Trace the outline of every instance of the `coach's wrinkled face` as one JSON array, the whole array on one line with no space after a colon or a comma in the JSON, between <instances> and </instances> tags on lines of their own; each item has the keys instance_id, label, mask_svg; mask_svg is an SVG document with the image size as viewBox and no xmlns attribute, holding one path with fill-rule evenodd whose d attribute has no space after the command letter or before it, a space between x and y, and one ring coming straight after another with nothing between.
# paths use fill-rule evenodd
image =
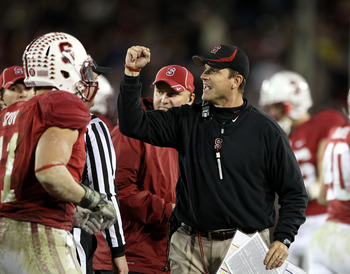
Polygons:
<instances>
[{"instance_id":1,"label":"coach's wrinkled face","mask_svg":"<svg viewBox=\"0 0 350 274\"><path fill-rule=\"evenodd\" d=\"M34 95L34 89L31 87L26 87L23 83L23 79L18 81L12 85L8 88L4 89L1 90L1 96L0 100L1 108L4 108L10 105L19 101L26 101L33 97Z\"/></svg>"},{"instance_id":2,"label":"coach's wrinkled face","mask_svg":"<svg viewBox=\"0 0 350 274\"><path fill-rule=\"evenodd\" d=\"M174 107L178 107L184 104L192 104L194 100L195 95L189 91L185 90L180 92L176 91L170 87L170 85L165 82L161 81L157 83L156 83L154 87L153 105L155 110L162 110L167 111L169 108Z\"/></svg>"}]
</instances>

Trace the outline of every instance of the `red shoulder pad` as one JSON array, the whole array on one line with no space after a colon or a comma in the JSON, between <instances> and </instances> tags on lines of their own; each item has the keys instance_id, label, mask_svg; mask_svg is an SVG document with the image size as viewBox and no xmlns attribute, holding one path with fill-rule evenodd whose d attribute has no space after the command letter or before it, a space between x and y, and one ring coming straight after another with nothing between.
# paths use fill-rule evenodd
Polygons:
<instances>
[{"instance_id":1,"label":"red shoulder pad","mask_svg":"<svg viewBox=\"0 0 350 274\"><path fill-rule=\"evenodd\" d=\"M84 128L90 121L91 118L89 109L82 100L78 96L65 91L51 91L47 93L42 95L38 101L42 119L47 126L55 126L63 128L80 129Z\"/></svg>"}]
</instances>

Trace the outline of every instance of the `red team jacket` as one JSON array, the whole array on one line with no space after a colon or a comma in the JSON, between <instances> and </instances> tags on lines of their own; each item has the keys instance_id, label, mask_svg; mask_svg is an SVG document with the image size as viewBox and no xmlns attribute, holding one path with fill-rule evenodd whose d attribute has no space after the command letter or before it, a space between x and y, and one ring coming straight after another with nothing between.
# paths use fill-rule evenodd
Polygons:
<instances>
[{"instance_id":1,"label":"red team jacket","mask_svg":"<svg viewBox=\"0 0 350 274\"><path fill-rule=\"evenodd\" d=\"M339 112L331 109L325 109L313 115L310 120L304 123L295 129L289 137L291 145L299 164L306 187L316 181L317 177L317 149L320 141L327 138L327 136L331 128L335 126L342 125L346 122L346 117ZM305 214L306 213L307 216L321 214L327 212L327 207L319 204L316 199L309 201Z\"/></svg>"},{"instance_id":2,"label":"red team jacket","mask_svg":"<svg viewBox=\"0 0 350 274\"><path fill-rule=\"evenodd\" d=\"M52 91L33 98L26 102L20 102L13 104L0 112L0 189L2 193L0 207L0 216L22 221L34 222L53 227L70 231L72 227L74 204L57 200L50 196L35 177L34 168L36 146L42 134L50 127L70 128L79 130L79 138L73 147L73 151L67 167L76 181L80 183L85 161L85 154L84 133L90 120L89 110L81 99L71 93L60 91Z\"/></svg>"},{"instance_id":3,"label":"red team jacket","mask_svg":"<svg viewBox=\"0 0 350 274\"><path fill-rule=\"evenodd\" d=\"M128 263L129 271L145 273L161 273L160 269L165 266L166 255L167 239L168 239L166 230L167 222L172 212L172 206L175 202L175 187L179 176L177 151L175 149L153 146L125 136L121 134L117 126L112 132L112 138L117 157L117 168L116 179L118 190L118 198L120 202L120 208L126 245L125 255ZM111 269L111 265L107 268L106 264L106 260L110 261L110 256L107 248L105 253L100 251L94 259L94 269L107 269ZM152 108L152 101L147 99L142 99L146 109Z\"/></svg>"}]
</instances>

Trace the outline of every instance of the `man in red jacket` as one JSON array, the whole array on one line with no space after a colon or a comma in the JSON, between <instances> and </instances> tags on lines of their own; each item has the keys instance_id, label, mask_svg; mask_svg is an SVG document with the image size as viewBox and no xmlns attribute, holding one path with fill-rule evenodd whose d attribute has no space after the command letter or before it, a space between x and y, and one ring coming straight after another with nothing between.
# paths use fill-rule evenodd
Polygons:
<instances>
[{"instance_id":1,"label":"man in red jacket","mask_svg":"<svg viewBox=\"0 0 350 274\"><path fill-rule=\"evenodd\" d=\"M130 273L160 273L165 264L168 235L167 234L167 224L175 204L175 188L179 175L177 150L170 148L157 147L122 135L117 125L112 132L112 139L117 156L118 166L116 176L116 181L118 188L118 196L120 203L120 209L123 221L123 227L126 244L126 256ZM193 103L195 96L194 91L193 76L186 68L176 65L169 65L158 71L155 81L151 85L154 89L153 100L149 98L142 98L143 107L147 110L160 109L166 111L170 108ZM94 263L94 269L98 269L96 264L99 264L96 256Z\"/></svg>"}]
</instances>

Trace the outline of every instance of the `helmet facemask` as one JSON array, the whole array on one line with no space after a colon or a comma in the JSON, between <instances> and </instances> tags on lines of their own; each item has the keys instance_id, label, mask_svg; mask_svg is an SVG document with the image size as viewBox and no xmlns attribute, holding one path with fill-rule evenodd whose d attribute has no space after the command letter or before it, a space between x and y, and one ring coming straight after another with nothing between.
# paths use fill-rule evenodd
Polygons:
<instances>
[{"instance_id":1,"label":"helmet facemask","mask_svg":"<svg viewBox=\"0 0 350 274\"><path fill-rule=\"evenodd\" d=\"M80 70L81 77L81 81L78 82L77 85L76 89L79 95L84 101L89 102L93 101L94 98L99 88L98 82L95 78L95 76L93 70L94 65L92 60L90 56L84 61L84 62Z\"/></svg>"}]
</instances>

